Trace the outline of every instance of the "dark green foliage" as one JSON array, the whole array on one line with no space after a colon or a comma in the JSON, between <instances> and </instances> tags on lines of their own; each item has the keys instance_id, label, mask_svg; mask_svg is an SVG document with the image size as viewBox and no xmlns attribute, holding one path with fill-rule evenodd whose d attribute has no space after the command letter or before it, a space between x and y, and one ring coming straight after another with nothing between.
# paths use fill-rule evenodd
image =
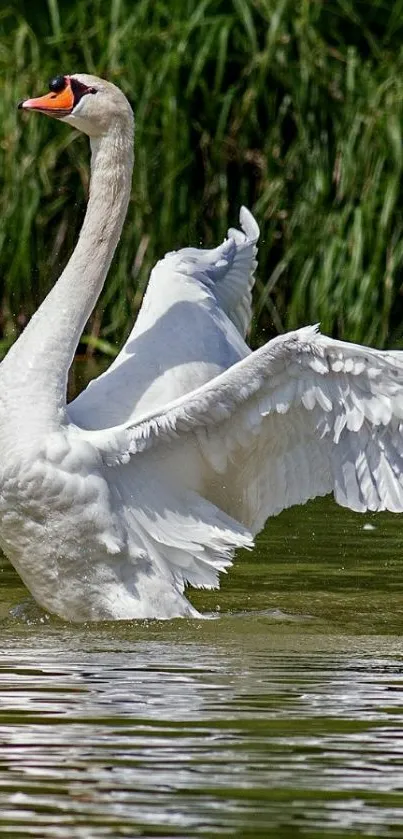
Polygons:
<instances>
[{"instance_id":1,"label":"dark green foliage","mask_svg":"<svg viewBox=\"0 0 403 839\"><path fill-rule=\"evenodd\" d=\"M221 239L244 202L254 210L262 231L256 301L255 343L282 329L320 320L324 331L369 344L400 346L403 311L400 295L403 259L403 218L401 201L403 88L403 0L367 3L345 0L85 0L19 0L0 10L1 135L0 146L1 199L0 226L1 326L5 347L56 279L75 242L85 207L88 172L88 143L65 126L39 116L17 113L16 100L45 91L47 79L61 72L91 71L119 84L132 102L136 117L136 172L128 220L102 299L88 328L88 345L111 351L127 332L153 264L167 251L189 244L209 246Z\"/></svg>"}]
</instances>

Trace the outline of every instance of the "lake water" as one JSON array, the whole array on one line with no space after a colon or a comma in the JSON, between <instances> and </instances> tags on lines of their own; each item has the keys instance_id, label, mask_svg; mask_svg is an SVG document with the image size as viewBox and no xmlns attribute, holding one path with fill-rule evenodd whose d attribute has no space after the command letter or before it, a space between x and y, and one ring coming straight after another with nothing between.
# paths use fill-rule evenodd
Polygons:
<instances>
[{"instance_id":1,"label":"lake water","mask_svg":"<svg viewBox=\"0 0 403 839\"><path fill-rule=\"evenodd\" d=\"M219 592L195 592L193 602L215 618L207 620L71 626L42 614L32 601L6 560L0 561L0 836L93 839L100 837L274 837L278 838L403 837L403 606L402 551L403 517L354 515L325 500L294 510L270 521L253 554L241 554Z\"/></svg>"}]
</instances>

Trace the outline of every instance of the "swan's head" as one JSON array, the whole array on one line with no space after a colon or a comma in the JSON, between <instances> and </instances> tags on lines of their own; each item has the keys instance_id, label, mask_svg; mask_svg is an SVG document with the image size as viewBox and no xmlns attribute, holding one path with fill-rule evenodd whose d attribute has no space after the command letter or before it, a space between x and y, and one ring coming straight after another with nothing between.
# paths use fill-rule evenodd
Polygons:
<instances>
[{"instance_id":1,"label":"swan's head","mask_svg":"<svg viewBox=\"0 0 403 839\"><path fill-rule=\"evenodd\" d=\"M49 92L42 96L22 101L19 105L21 109L36 111L55 117L70 124L91 137L99 137L106 134L115 126L124 124L132 130L133 116L131 108L124 94L113 84L97 77L86 74L58 75L49 82Z\"/></svg>"}]
</instances>

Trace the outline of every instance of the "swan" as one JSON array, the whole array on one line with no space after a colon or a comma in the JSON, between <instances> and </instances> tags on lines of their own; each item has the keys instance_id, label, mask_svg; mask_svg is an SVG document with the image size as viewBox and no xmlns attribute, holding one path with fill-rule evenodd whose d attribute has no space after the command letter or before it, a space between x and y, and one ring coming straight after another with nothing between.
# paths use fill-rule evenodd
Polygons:
<instances>
[{"instance_id":1,"label":"swan","mask_svg":"<svg viewBox=\"0 0 403 839\"><path fill-rule=\"evenodd\" d=\"M312 325L278 336L252 353L244 340L249 324L259 228L247 208L240 209L240 230L230 229L224 243L212 250L188 248L167 254L154 268L135 326L115 362L70 404L66 402L66 379L80 337L101 290L121 231L129 200L133 162L133 113L123 93L111 83L83 73L52 78L47 94L20 102L20 108L56 117L90 136L91 174L87 211L76 247L61 276L0 365L0 545L38 603L49 612L72 621L200 617L184 594L185 586L217 587L219 574L230 566L236 548L250 548L267 518L292 505L333 492L336 502L357 511L403 510L403 353L378 350L330 339Z\"/></svg>"}]
</instances>

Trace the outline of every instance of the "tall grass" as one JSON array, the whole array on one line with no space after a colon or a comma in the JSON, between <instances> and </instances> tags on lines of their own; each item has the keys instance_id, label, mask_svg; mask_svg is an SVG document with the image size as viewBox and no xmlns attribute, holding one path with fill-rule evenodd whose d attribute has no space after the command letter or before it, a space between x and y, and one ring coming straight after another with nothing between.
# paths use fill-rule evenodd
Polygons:
<instances>
[{"instance_id":1,"label":"tall grass","mask_svg":"<svg viewBox=\"0 0 403 839\"><path fill-rule=\"evenodd\" d=\"M234 223L241 202L252 207L262 228L253 338L256 344L278 330L320 320L324 330L355 341L399 347L402 333L403 220L401 194L403 158L402 141L403 95L403 0L368 3L351 0L161 0L16 0L0 10L0 268L1 288L0 325L3 349L11 342L58 275L75 242L83 215L88 178L87 141L60 123L15 111L16 100L45 91L48 78L61 72L89 71L120 84L132 103L136 114L136 171L128 220L104 293L88 327L87 342L111 352L127 333L153 263L167 251L189 243L207 246L222 238L228 225Z\"/></svg>"}]
</instances>

